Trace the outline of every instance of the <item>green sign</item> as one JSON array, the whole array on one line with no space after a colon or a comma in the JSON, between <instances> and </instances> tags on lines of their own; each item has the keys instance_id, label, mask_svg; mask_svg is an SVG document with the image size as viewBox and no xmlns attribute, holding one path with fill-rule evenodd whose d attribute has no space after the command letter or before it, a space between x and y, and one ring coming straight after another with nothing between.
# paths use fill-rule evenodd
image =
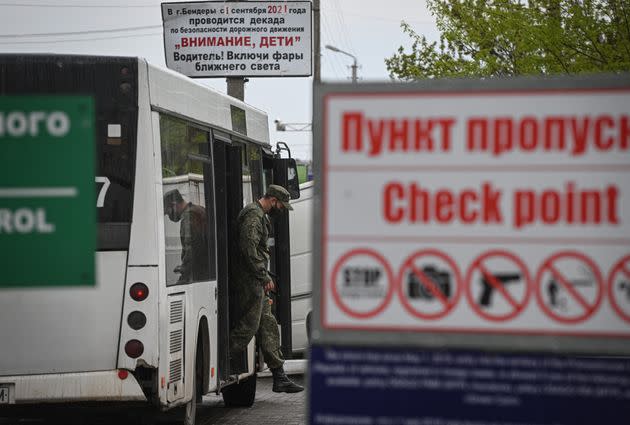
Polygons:
<instances>
[{"instance_id":1,"label":"green sign","mask_svg":"<svg viewBox=\"0 0 630 425\"><path fill-rule=\"evenodd\" d=\"M0 287L91 286L95 283L94 255L96 244L96 221L94 155L95 115L93 98L84 96L0 96L0 240Z\"/></svg>"}]
</instances>

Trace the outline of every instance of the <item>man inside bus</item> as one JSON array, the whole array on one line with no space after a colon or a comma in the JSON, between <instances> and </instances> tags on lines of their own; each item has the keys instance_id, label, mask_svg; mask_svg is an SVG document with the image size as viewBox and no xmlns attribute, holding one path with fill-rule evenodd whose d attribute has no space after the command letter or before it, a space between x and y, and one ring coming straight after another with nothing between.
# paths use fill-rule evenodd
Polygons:
<instances>
[{"instance_id":1,"label":"man inside bus","mask_svg":"<svg viewBox=\"0 0 630 425\"><path fill-rule=\"evenodd\" d=\"M303 391L303 387L296 384L287 377L283 368L284 361L280 349L280 340L277 322L271 311L269 292L275 291L275 284L268 272L269 253L268 248L268 240L271 222L269 216L279 212L283 209L293 209L289 203L290 195L286 189L277 185L270 185L265 195L260 199L245 206L238 215L236 226L238 234L236 240L238 244L232 283L237 294L237 308L240 315L230 334L230 354L233 359L242 354L252 337L258 333L264 358L272 373L273 379L272 391L292 393Z\"/></svg>"},{"instance_id":2,"label":"man inside bus","mask_svg":"<svg viewBox=\"0 0 630 425\"><path fill-rule=\"evenodd\" d=\"M164 196L164 212L172 222L180 222L180 239L182 247L181 258L181 264L175 268L174 272L180 274L176 284L185 283L189 283L195 281L201 281L209 279L209 269L207 231L207 224L206 211L203 207L196 205L191 202L185 202L180 192L176 189L167 192Z\"/></svg>"}]
</instances>

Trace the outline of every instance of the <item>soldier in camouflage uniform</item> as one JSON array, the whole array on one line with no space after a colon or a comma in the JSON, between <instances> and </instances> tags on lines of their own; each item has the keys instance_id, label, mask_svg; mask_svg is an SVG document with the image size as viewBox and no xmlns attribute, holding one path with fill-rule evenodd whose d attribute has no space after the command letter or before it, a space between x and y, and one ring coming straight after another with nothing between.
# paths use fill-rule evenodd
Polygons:
<instances>
[{"instance_id":1,"label":"soldier in camouflage uniform","mask_svg":"<svg viewBox=\"0 0 630 425\"><path fill-rule=\"evenodd\" d=\"M209 279L208 243L207 241L208 233L206 210L202 207L189 202L185 202L179 191L175 189L168 192L164 195L164 212L168 215L170 220L174 222L180 222L180 239L182 247L181 258L181 264L175 268L175 272L180 274L178 281L175 283L187 283L195 281L201 281Z\"/></svg>"},{"instance_id":2,"label":"soldier in camouflage uniform","mask_svg":"<svg viewBox=\"0 0 630 425\"><path fill-rule=\"evenodd\" d=\"M280 341L277 323L271 311L270 303L267 294L275 289L275 284L268 272L269 255L267 243L271 224L268 215L283 209L293 209L289 203L290 195L286 189L277 185L270 185L265 195L260 199L244 207L237 218L237 229L238 253L235 259L234 275L230 285L234 285L237 296L238 311L241 315L230 333L230 352L234 357L243 351L253 336L258 332L264 359L273 374L273 392L300 392L304 388L290 381L283 369L284 362L280 349Z\"/></svg>"}]
</instances>

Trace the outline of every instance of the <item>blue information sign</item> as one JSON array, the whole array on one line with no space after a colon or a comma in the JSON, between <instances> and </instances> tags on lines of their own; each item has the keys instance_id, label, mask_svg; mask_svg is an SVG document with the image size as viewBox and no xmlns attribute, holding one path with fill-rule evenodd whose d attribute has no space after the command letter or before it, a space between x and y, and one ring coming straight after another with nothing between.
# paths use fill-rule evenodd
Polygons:
<instances>
[{"instance_id":1,"label":"blue information sign","mask_svg":"<svg viewBox=\"0 0 630 425\"><path fill-rule=\"evenodd\" d=\"M323 346L313 346L311 350L310 381L310 407L309 418L311 424L416 425L624 425L630 424L630 358L581 357L534 354L515 354L462 351L439 351Z\"/></svg>"}]
</instances>

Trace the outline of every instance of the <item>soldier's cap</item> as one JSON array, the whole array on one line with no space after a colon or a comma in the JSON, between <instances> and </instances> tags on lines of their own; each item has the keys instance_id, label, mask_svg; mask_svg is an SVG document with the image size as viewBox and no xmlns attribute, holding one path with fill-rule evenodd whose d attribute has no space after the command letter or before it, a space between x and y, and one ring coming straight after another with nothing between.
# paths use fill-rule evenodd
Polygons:
<instances>
[{"instance_id":1,"label":"soldier's cap","mask_svg":"<svg viewBox=\"0 0 630 425\"><path fill-rule=\"evenodd\" d=\"M293 210L293 207L289 204L290 199L290 195L288 191L284 187L277 185L272 184L268 187L267 191L267 195L274 197L280 201L287 210Z\"/></svg>"},{"instance_id":2,"label":"soldier's cap","mask_svg":"<svg viewBox=\"0 0 630 425\"><path fill-rule=\"evenodd\" d=\"M166 211L168 207L169 207L174 203L176 203L183 202L183 198L181 194L178 189L174 189L165 193L163 198L164 206L164 210Z\"/></svg>"}]
</instances>

